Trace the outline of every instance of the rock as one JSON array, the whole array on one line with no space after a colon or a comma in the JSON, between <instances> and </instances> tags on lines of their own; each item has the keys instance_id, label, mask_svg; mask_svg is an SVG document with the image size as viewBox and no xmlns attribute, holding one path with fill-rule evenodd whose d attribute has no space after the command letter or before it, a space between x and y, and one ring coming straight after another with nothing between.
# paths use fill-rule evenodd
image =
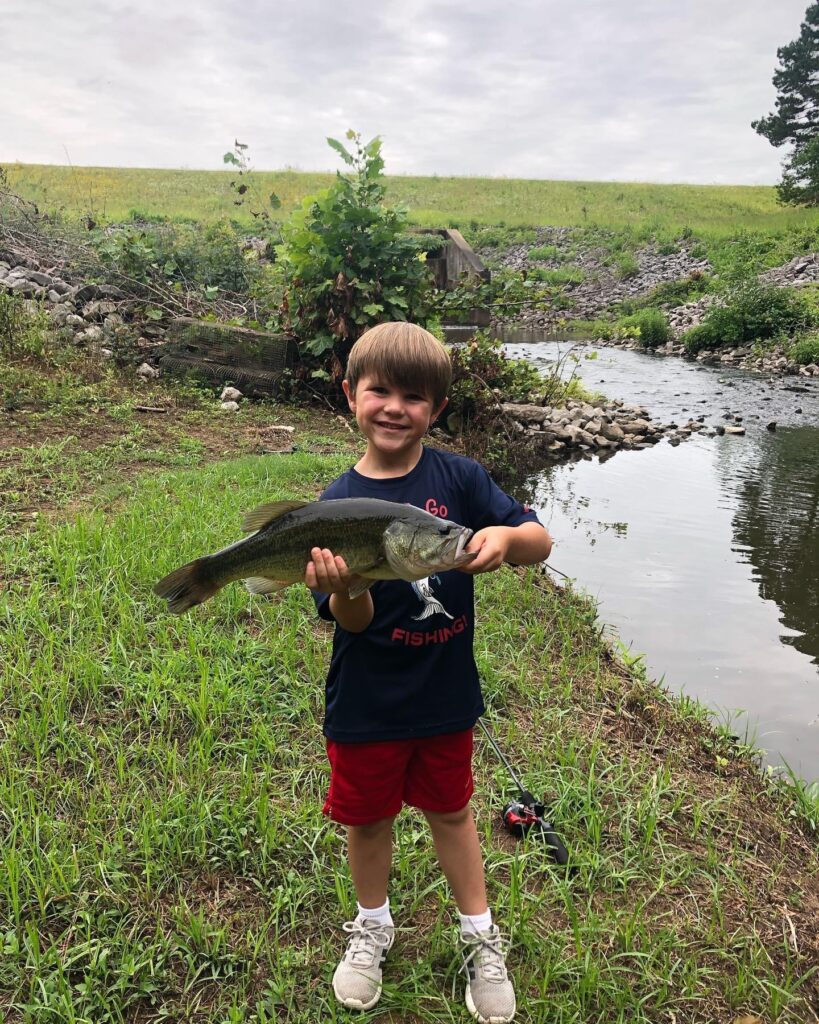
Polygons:
<instances>
[{"instance_id":1,"label":"rock","mask_svg":"<svg viewBox=\"0 0 819 1024\"><path fill-rule=\"evenodd\" d=\"M641 419L639 420L630 420L622 423L622 428L626 434L641 435L646 434L650 427L649 423Z\"/></svg>"},{"instance_id":2,"label":"rock","mask_svg":"<svg viewBox=\"0 0 819 1024\"><path fill-rule=\"evenodd\" d=\"M745 435L746 431L745 426L728 426L724 428L726 434L741 436Z\"/></svg>"},{"instance_id":3,"label":"rock","mask_svg":"<svg viewBox=\"0 0 819 1024\"><path fill-rule=\"evenodd\" d=\"M220 409L225 411L239 412L239 406L238 402L234 401L223 401L220 405Z\"/></svg>"},{"instance_id":4,"label":"rock","mask_svg":"<svg viewBox=\"0 0 819 1024\"><path fill-rule=\"evenodd\" d=\"M116 299L125 298L124 292L114 286L108 285L87 284L76 289L69 289L73 293L73 297L78 304L83 304L93 299L98 299L109 298Z\"/></svg>"},{"instance_id":5,"label":"rock","mask_svg":"<svg viewBox=\"0 0 819 1024\"><path fill-rule=\"evenodd\" d=\"M95 343L101 341L104 333L102 328L97 325L91 325L75 336L77 342L90 343Z\"/></svg>"},{"instance_id":6,"label":"rock","mask_svg":"<svg viewBox=\"0 0 819 1024\"><path fill-rule=\"evenodd\" d=\"M502 403L502 411L514 419L527 424L532 423L542 423L549 418L550 411L545 407L532 404Z\"/></svg>"},{"instance_id":7,"label":"rock","mask_svg":"<svg viewBox=\"0 0 819 1024\"><path fill-rule=\"evenodd\" d=\"M223 390L220 396L220 401L232 401L236 402L244 397L242 392L236 388L231 386L226 386Z\"/></svg>"},{"instance_id":8,"label":"rock","mask_svg":"<svg viewBox=\"0 0 819 1024\"><path fill-rule=\"evenodd\" d=\"M600 433L606 440L617 442L624 440L625 435L624 431L617 423L605 423L601 426Z\"/></svg>"},{"instance_id":9,"label":"rock","mask_svg":"<svg viewBox=\"0 0 819 1024\"><path fill-rule=\"evenodd\" d=\"M777 427L777 421L770 421L767 425L766 429L771 432L775 432Z\"/></svg>"},{"instance_id":10,"label":"rock","mask_svg":"<svg viewBox=\"0 0 819 1024\"><path fill-rule=\"evenodd\" d=\"M85 322L82 317L74 313L70 313L65 318L64 325L73 328L81 328L85 326Z\"/></svg>"},{"instance_id":11,"label":"rock","mask_svg":"<svg viewBox=\"0 0 819 1024\"><path fill-rule=\"evenodd\" d=\"M38 271L29 270L26 275L30 281L32 281L42 286L50 288L55 284L54 280L51 276Z\"/></svg>"},{"instance_id":12,"label":"rock","mask_svg":"<svg viewBox=\"0 0 819 1024\"><path fill-rule=\"evenodd\" d=\"M721 424L714 426L715 435L721 436L726 433L726 428Z\"/></svg>"},{"instance_id":13,"label":"rock","mask_svg":"<svg viewBox=\"0 0 819 1024\"><path fill-rule=\"evenodd\" d=\"M157 379L160 375L160 370L143 361L136 371L136 375L145 380Z\"/></svg>"},{"instance_id":14,"label":"rock","mask_svg":"<svg viewBox=\"0 0 819 1024\"><path fill-rule=\"evenodd\" d=\"M83 317L87 320L101 320L108 315L117 312L117 304L113 302L104 300L96 300L88 302L83 306L82 313Z\"/></svg>"},{"instance_id":15,"label":"rock","mask_svg":"<svg viewBox=\"0 0 819 1024\"><path fill-rule=\"evenodd\" d=\"M48 313L52 322L56 327L61 327L67 325L67 318L72 314L71 307L66 304L55 304Z\"/></svg>"}]
</instances>

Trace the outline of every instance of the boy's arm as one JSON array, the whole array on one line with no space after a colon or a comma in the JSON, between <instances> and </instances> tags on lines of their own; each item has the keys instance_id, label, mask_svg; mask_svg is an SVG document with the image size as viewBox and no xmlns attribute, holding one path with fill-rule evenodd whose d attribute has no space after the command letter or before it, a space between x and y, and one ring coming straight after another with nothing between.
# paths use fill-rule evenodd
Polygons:
<instances>
[{"instance_id":1,"label":"boy's arm","mask_svg":"<svg viewBox=\"0 0 819 1024\"><path fill-rule=\"evenodd\" d=\"M370 624L374 615L374 606L369 589L355 599L350 599L348 592L352 577L343 559L339 556L335 556L327 549L312 548L311 560L307 565L305 573L305 583L310 589L330 594L329 609L336 622L346 631L355 633L364 631Z\"/></svg>"},{"instance_id":2,"label":"boy's arm","mask_svg":"<svg viewBox=\"0 0 819 1024\"><path fill-rule=\"evenodd\" d=\"M474 534L465 550L469 552L477 552L477 558L462 567L461 571L471 574L475 574L492 571L498 568L506 561L519 565L528 565L538 563L548 558L552 547L552 540L547 530L537 522L529 521L514 527L504 526L491 526L478 531Z\"/></svg>"}]
</instances>

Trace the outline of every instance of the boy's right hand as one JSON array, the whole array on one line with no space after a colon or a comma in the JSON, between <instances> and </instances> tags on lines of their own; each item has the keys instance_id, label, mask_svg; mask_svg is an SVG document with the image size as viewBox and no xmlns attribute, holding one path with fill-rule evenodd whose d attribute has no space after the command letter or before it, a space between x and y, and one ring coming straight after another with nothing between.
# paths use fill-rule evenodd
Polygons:
<instances>
[{"instance_id":1,"label":"boy's right hand","mask_svg":"<svg viewBox=\"0 0 819 1024\"><path fill-rule=\"evenodd\" d=\"M354 599L349 598L349 585L360 578L350 572L341 556L334 556L330 550L316 547L311 550L311 560L307 565L305 572L305 583L312 590L330 594L329 609L337 623L345 630L355 633L361 632L369 626L374 616L374 608L371 596L368 589Z\"/></svg>"},{"instance_id":2,"label":"boy's right hand","mask_svg":"<svg viewBox=\"0 0 819 1024\"><path fill-rule=\"evenodd\" d=\"M334 556L329 549L321 549L316 547L311 550L311 560L307 565L305 573L305 583L310 589L325 593L347 595L352 577L342 556Z\"/></svg>"}]
</instances>

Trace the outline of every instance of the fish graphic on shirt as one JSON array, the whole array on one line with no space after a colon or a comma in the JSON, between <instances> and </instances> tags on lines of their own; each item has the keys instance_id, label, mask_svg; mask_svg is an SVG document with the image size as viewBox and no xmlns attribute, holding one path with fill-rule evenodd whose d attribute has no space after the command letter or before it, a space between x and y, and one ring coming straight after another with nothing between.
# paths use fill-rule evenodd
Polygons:
<instances>
[{"instance_id":1,"label":"fish graphic on shirt","mask_svg":"<svg viewBox=\"0 0 819 1024\"><path fill-rule=\"evenodd\" d=\"M413 621L420 621L436 614L442 614L452 621L453 616L447 612L443 606L432 593L431 582L439 580L437 576L426 577L411 583L411 587L424 606L420 614L413 616Z\"/></svg>"}]
</instances>

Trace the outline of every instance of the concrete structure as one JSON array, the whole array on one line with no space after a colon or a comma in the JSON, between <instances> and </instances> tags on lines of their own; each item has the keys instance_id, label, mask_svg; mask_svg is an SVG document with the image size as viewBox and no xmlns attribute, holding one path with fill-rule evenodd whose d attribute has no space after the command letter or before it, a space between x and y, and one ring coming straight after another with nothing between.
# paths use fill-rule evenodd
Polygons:
<instances>
[{"instance_id":1,"label":"concrete structure","mask_svg":"<svg viewBox=\"0 0 819 1024\"><path fill-rule=\"evenodd\" d=\"M455 288L464 278L477 278L487 283L491 280L491 273L457 229L422 229L420 233L438 236L441 240L440 245L432 244L428 251L427 261L432 271L436 287L443 290ZM490 310L483 308L466 309L460 316L451 318L444 322L482 326L488 326L490 322Z\"/></svg>"}]
</instances>

